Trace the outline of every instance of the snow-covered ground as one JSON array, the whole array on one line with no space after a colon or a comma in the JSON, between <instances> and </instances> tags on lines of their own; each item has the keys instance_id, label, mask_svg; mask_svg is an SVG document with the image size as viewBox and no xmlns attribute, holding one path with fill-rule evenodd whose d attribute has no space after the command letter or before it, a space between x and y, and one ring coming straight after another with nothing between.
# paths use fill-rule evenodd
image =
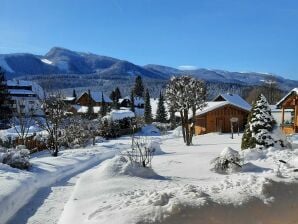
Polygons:
<instances>
[{"instance_id":1,"label":"snow-covered ground","mask_svg":"<svg viewBox=\"0 0 298 224\"><path fill-rule=\"evenodd\" d=\"M48 188L49 189L58 182L91 168L108 158L112 157L120 151L129 147L130 138L124 137L117 140L100 143L98 145L85 148L61 151L59 157L53 157L47 152L36 153L30 160L32 166L29 171L25 171L12 168L4 164L0 164L0 223L6 223L11 217L19 222L10 222L13 223L26 223L24 220L28 218L28 213L20 211L17 215L21 215L21 217L14 216L16 212L26 204L28 203L31 205L40 199L36 193L44 188ZM54 211L54 214L47 214L50 215L57 216ZM40 224L45 222L36 222Z\"/></svg>"},{"instance_id":2,"label":"snow-covered ground","mask_svg":"<svg viewBox=\"0 0 298 224\"><path fill-rule=\"evenodd\" d=\"M219 174L212 171L210 161L219 155L225 147L230 147L240 152L240 142L242 136L235 135L233 140L229 134L213 133L194 137L193 146L186 147L177 131L168 135L158 136L157 130L150 127L143 130L141 134L161 143L161 151L153 158L152 169L146 168L136 168L122 159L118 152L129 148L131 138L125 137L105 142L89 148L63 151L58 158L51 157L44 153L36 154L31 160L33 167L28 171L20 171L4 165L0 165L0 223L5 223L11 216L10 223L14 224L23 223L95 224L104 223L203 223L295 223L298 218L297 212L298 206L298 173L293 171L298 165L298 149L279 151L273 148L260 152L240 153L245 159L243 168L241 172L226 174ZM281 163L277 160L285 160L288 164Z\"/></svg>"},{"instance_id":3,"label":"snow-covered ground","mask_svg":"<svg viewBox=\"0 0 298 224\"><path fill-rule=\"evenodd\" d=\"M195 137L193 146L185 147L181 137L167 135L160 138L162 142L161 147L164 153L154 157L152 165L153 169L145 169L137 170L117 157L107 160L100 165L82 175L78 181L71 196L64 209L58 224L76 223L80 224L87 223L229 223L291 223L298 218L295 210L298 206L298 201L292 198L298 196L297 183L295 184L298 177L297 173L293 173L293 166L298 168L297 151L286 150L282 151L269 150L264 153L255 152L249 154L242 172L225 175L215 173L211 171L210 161L220 154L223 149L228 146L240 151L240 135L231 140L230 135L208 134ZM283 159L293 165L292 167L282 166L278 159ZM281 172L276 172L279 166Z\"/></svg>"}]
</instances>

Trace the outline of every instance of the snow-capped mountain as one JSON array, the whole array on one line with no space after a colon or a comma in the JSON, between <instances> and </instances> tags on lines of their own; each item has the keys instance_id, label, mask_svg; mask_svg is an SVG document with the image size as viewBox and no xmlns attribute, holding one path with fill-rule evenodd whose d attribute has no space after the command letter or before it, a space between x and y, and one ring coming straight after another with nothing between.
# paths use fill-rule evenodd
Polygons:
<instances>
[{"instance_id":1,"label":"snow-capped mountain","mask_svg":"<svg viewBox=\"0 0 298 224\"><path fill-rule=\"evenodd\" d=\"M268 76L268 74L252 72L232 72L220 70L199 69L191 70L180 70L175 68L159 65L155 65L151 64L143 66L136 65L130 62L110 57L97 55L95 54L78 52L58 47L54 47L46 55L37 55L25 53L7 54L0 54L0 66L6 71L9 78L14 78L19 76L46 75L55 75L59 74L66 75L68 74L85 75L95 74L101 77L107 77L116 80L123 78L132 77L139 75L151 79L164 80L168 79L173 75L180 75L187 74L210 82L221 83L225 83L249 85L260 85ZM281 88L287 90L298 86L298 81L296 81L285 79L279 76L274 76Z\"/></svg>"}]
</instances>

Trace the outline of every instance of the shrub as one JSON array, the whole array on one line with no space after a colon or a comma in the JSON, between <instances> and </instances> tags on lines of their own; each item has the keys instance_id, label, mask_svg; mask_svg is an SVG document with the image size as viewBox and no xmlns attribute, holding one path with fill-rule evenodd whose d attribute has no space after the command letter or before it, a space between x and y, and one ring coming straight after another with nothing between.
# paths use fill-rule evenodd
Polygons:
<instances>
[{"instance_id":1,"label":"shrub","mask_svg":"<svg viewBox=\"0 0 298 224\"><path fill-rule=\"evenodd\" d=\"M229 147L226 147L220 154L220 155L211 161L212 168L210 169L218 173L226 173L238 171L241 167L240 163L241 161L240 156L238 152Z\"/></svg>"},{"instance_id":2,"label":"shrub","mask_svg":"<svg viewBox=\"0 0 298 224\"><path fill-rule=\"evenodd\" d=\"M0 153L0 162L4 164L6 164L14 168L23 169L28 169L30 166L29 157L30 159L30 154L29 150L24 147L26 146L19 146L15 149L11 149L1 150Z\"/></svg>"}]
</instances>

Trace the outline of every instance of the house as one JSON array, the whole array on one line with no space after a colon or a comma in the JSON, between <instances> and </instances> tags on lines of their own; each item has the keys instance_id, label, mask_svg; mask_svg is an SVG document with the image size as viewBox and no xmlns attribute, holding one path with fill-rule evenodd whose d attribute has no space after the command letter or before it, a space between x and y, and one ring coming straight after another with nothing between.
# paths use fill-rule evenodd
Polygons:
<instances>
[{"instance_id":1,"label":"house","mask_svg":"<svg viewBox=\"0 0 298 224\"><path fill-rule=\"evenodd\" d=\"M8 80L7 83L8 92L10 97L11 103L11 105L13 113L18 113L29 114L35 116L41 116L44 114L42 109L41 106L41 101L44 97L44 92L42 88L37 84L33 82L29 81L19 80Z\"/></svg>"},{"instance_id":2,"label":"house","mask_svg":"<svg viewBox=\"0 0 298 224\"><path fill-rule=\"evenodd\" d=\"M75 102L75 104L83 106L89 106L90 104L94 106L101 106L102 104L102 96L104 100L104 101L107 105L111 105L112 104L112 100L103 93L104 92L98 91L89 91L87 92L83 92L78 98Z\"/></svg>"},{"instance_id":3,"label":"house","mask_svg":"<svg viewBox=\"0 0 298 224\"><path fill-rule=\"evenodd\" d=\"M121 99L119 99L119 101L120 107L129 108L131 104L131 100L129 96L127 96ZM144 99L140 97L135 96L134 99L134 104L136 108L140 108L143 109L144 107Z\"/></svg>"},{"instance_id":4,"label":"house","mask_svg":"<svg viewBox=\"0 0 298 224\"><path fill-rule=\"evenodd\" d=\"M281 127L282 131L286 134L290 134L297 133L298 131L298 88L295 88L292 90L276 104L277 108L281 109ZM290 120L286 121L285 115L287 110L291 111L291 115Z\"/></svg>"},{"instance_id":5,"label":"house","mask_svg":"<svg viewBox=\"0 0 298 224\"><path fill-rule=\"evenodd\" d=\"M236 131L239 128L240 131L244 130L245 124L246 124L248 115L250 111L251 107L243 98L236 94L222 94L218 96L212 101L207 103L206 107L196 112L195 134L198 135L213 132L222 132L224 133L231 132L231 118L233 118Z\"/></svg>"},{"instance_id":6,"label":"house","mask_svg":"<svg viewBox=\"0 0 298 224\"><path fill-rule=\"evenodd\" d=\"M78 105L74 104L76 105L72 105L68 108L67 112L73 114L86 114L88 111L88 106L84 106ZM98 114L100 110L100 106L93 106L93 112Z\"/></svg>"}]
</instances>

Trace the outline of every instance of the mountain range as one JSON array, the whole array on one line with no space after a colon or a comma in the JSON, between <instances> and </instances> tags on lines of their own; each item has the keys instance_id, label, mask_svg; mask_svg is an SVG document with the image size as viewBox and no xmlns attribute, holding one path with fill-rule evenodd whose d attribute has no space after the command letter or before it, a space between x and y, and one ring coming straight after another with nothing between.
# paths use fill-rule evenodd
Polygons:
<instances>
[{"instance_id":1,"label":"mountain range","mask_svg":"<svg viewBox=\"0 0 298 224\"><path fill-rule=\"evenodd\" d=\"M59 47L54 47L49 52L44 55L38 55L26 53L0 54L0 66L6 71L8 79L29 77L34 79L34 76L38 76L40 79L60 75L64 77L77 75L81 78L93 78L97 77L103 79L116 80L127 79L140 75L146 79L159 80L167 80L173 75L191 75L209 82L220 83L246 85L246 86L261 85L269 77L268 74L253 72L232 72L220 70L214 70L208 69L182 70L166 66L150 64L143 66L137 65L127 61L105 56L95 55L97 54L78 52ZM298 86L298 81L286 79L280 76L274 75L269 75L274 78L282 90L288 90Z\"/></svg>"}]
</instances>

